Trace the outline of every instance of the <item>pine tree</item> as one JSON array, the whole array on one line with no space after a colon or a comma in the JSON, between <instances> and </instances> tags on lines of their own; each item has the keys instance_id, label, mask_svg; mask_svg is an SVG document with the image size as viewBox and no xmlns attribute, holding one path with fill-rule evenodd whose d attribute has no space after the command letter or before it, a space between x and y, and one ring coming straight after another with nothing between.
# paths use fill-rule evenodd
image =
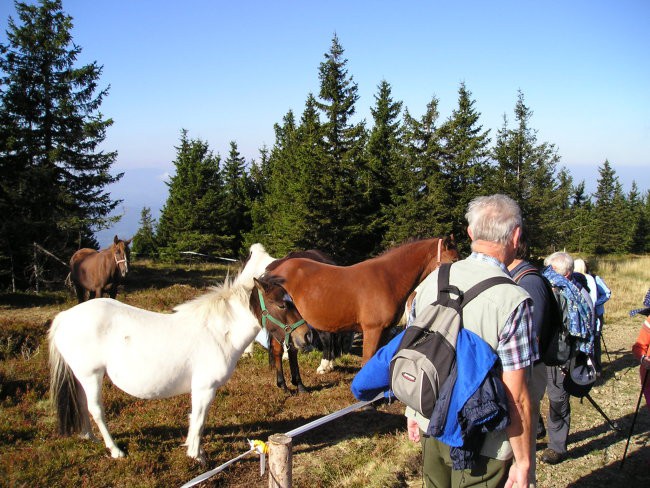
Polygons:
<instances>
[{"instance_id":1,"label":"pine tree","mask_svg":"<svg viewBox=\"0 0 650 488\"><path fill-rule=\"evenodd\" d=\"M444 135L444 154L441 169L442 173L445 177L449 200L451 206L452 230L458 241L462 250L467 251L469 247L469 242L465 231L466 225L464 217L469 201L487 191L481 187L489 180L490 171L489 160L489 130L484 130L479 123L480 113L475 110L475 102L471 97L471 93L462 82L458 91L458 106L441 129Z\"/></svg>"},{"instance_id":2,"label":"pine tree","mask_svg":"<svg viewBox=\"0 0 650 488\"><path fill-rule=\"evenodd\" d=\"M138 230L133 238L133 242L131 246L131 252L138 257L148 257L152 258L157 256L158 248L155 237L155 221L152 217L150 208L145 206L141 211L141 213Z\"/></svg>"},{"instance_id":3,"label":"pine tree","mask_svg":"<svg viewBox=\"0 0 650 488\"><path fill-rule=\"evenodd\" d=\"M375 97L375 106L370 109L374 122L366 147L367 171L361 176L364 196L365 208L361 210L366 219L366 224L368 235L368 247L367 254L376 254L382 250L386 233L389 226L393 190L395 182L404 164L403 158L404 154L402 139L402 128L399 120L402 104L393 100L391 94L391 86L387 81L383 80L378 87L378 93Z\"/></svg>"},{"instance_id":4,"label":"pine tree","mask_svg":"<svg viewBox=\"0 0 650 488\"><path fill-rule=\"evenodd\" d=\"M591 234L594 239L592 243L593 251L598 254L619 253L629 252L631 240L629 226L631 219L629 209L622 190L622 186L608 160L606 160L601 168L599 166L599 176L595 198Z\"/></svg>"},{"instance_id":5,"label":"pine tree","mask_svg":"<svg viewBox=\"0 0 650 488\"><path fill-rule=\"evenodd\" d=\"M251 209L253 193L252 183L246 170L246 162L239 152L236 142L231 141L229 155L223 165L223 201L221 205L226 225L226 232L234 237L230 246L230 256L239 256L243 243L244 235L251 230Z\"/></svg>"},{"instance_id":6,"label":"pine tree","mask_svg":"<svg viewBox=\"0 0 650 488\"><path fill-rule=\"evenodd\" d=\"M437 98L433 97L427 105L425 114L418 120L411 116L407 109L404 114L403 135L404 152L402 165L396 169L391 190L390 221L383 247L391 247L409 238L422 238L445 235L451 233L451 215L448 203L449 199L445 179L440 170L443 154L441 142L442 131L438 124L439 115Z\"/></svg>"},{"instance_id":7,"label":"pine tree","mask_svg":"<svg viewBox=\"0 0 650 488\"><path fill-rule=\"evenodd\" d=\"M630 247L629 251L633 253L644 253L646 249L646 243L648 239L648 235L650 230L649 225L650 223L647 219L645 209L644 200L639 192L636 182L633 181L632 186L628 195L627 200L630 214L632 218L629 229L630 233Z\"/></svg>"},{"instance_id":8,"label":"pine tree","mask_svg":"<svg viewBox=\"0 0 650 488\"><path fill-rule=\"evenodd\" d=\"M528 240L531 254L540 256L547 254L559 246L566 245L563 229L557 224L565 219L557 217L566 214L568 207L568 195L566 186L562 186L556 177L556 169L559 157L554 146L548 143L538 143L536 132L529 124L533 113L525 103L523 93L519 91L514 113L516 126L510 130L505 115L503 127L498 131L495 146L493 150L493 157L497 164L489 191L504 193L510 196L519 203L526 226Z\"/></svg>"},{"instance_id":9,"label":"pine tree","mask_svg":"<svg viewBox=\"0 0 650 488\"><path fill-rule=\"evenodd\" d=\"M327 215L327 220L322 221L314 246L327 252L340 262L354 262L366 257L363 252L367 242L367 234L362 213L362 193L358 175L364 171L363 151L366 137L364 124L352 124L351 119L355 112L355 105L359 97L357 85L348 73L346 66L348 60L343 57L344 51L335 34L330 48L319 68L320 89L319 94L320 101L316 105L324 114L323 132L327 171L323 175L323 179L313 183L321 185L324 198L319 204L319 215Z\"/></svg>"},{"instance_id":10,"label":"pine tree","mask_svg":"<svg viewBox=\"0 0 650 488\"><path fill-rule=\"evenodd\" d=\"M176 172L167 183L169 194L160 216L156 236L161 257L173 260L179 258L181 252L195 252L205 254L229 254L234 238L228 231L227 223L221 205L224 199L223 183L220 168L220 160L209 148L208 143L198 139L190 140L186 130L182 130L180 145L176 147L177 155L174 162Z\"/></svg>"},{"instance_id":11,"label":"pine tree","mask_svg":"<svg viewBox=\"0 0 650 488\"><path fill-rule=\"evenodd\" d=\"M10 18L6 44L0 44L0 175L0 210L11 219L2 219L0 238L0 251L2 271L24 285L29 277L28 269L32 265L32 242L37 242L58 256L67 257L79 246L98 246L92 232L107 227L115 218L108 217L120 202L112 200L105 187L118 180L123 175L112 176L109 171L118 153L98 150L112 121L104 118L98 111L109 89L95 91L103 69L96 62L78 67L74 66L81 50L72 40L72 18L63 12L61 0L41 0L38 5L15 2L20 25Z\"/></svg>"}]
</instances>

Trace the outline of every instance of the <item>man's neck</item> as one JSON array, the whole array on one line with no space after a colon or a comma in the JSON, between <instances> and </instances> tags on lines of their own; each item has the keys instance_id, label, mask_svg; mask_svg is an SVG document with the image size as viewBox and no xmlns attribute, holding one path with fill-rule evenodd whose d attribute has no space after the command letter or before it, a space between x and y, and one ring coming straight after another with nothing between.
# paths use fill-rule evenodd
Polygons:
<instances>
[{"instance_id":1,"label":"man's neck","mask_svg":"<svg viewBox=\"0 0 650 488\"><path fill-rule=\"evenodd\" d=\"M509 266L508 264L508 270L511 271L524 261L521 259L515 258Z\"/></svg>"},{"instance_id":2,"label":"man's neck","mask_svg":"<svg viewBox=\"0 0 650 488\"><path fill-rule=\"evenodd\" d=\"M511 257L509 260L506 251L503 245L494 242L482 240L474 240L472 243L472 250L476 252L484 254L492 257L498 260L503 263L507 266L511 263Z\"/></svg>"}]
</instances>

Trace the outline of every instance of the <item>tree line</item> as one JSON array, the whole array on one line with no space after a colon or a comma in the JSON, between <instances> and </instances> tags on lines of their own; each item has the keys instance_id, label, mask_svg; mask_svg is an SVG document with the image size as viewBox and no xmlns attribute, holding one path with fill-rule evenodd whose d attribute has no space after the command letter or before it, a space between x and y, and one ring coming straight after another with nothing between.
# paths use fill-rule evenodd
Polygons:
<instances>
[{"instance_id":1,"label":"tree line","mask_svg":"<svg viewBox=\"0 0 650 488\"><path fill-rule=\"evenodd\" d=\"M336 34L318 69L319 92L306 94L305 106L299 116L290 109L276 125L274 146L261 148L258 160L245 161L233 140L226 158L214 153L207 141L191 137L186 129L181 130L168 196L157 223L152 219L149 207L142 210L140 227L132 245L134 253L175 260L181 251L240 258L252 242L262 242L272 254L280 256L291 250L318 248L344 265L366 259L408 239L453 233L462 251L468 251L464 214L468 202L477 195L499 192L512 196L522 206L532 253L541 256L561 247L586 253L643 253L649 250L650 194L641 194L635 185L626 194L608 160L598 168L598 189L592 196L586 192L584 181L576 184L567 170L558 166L560 161L555 145L539 141L531 122L533 113L521 91L517 95L512 116L505 115L493 138L482 125L471 91L461 82L456 107L446 119L439 113L439 101L434 95L418 117L393 96L389 81L379 82L368 122L355 119L359 89L348 69L342 46ZM66 259L79 247L99 247L93 233L114 224L113 210L122 202L112 199L107 189L123 175L110 173L118 152L98 149L113 121L98 110L109 89L97 89L103 68L96 63L75 66L81 49L71 39L72 18L63 12L61 0L42 0L36 5L15 1L19 24L9 18L6 44L0 44L0 175L0 287L28 288L36 275L54 280L68 270L36 249L42 248Z\"/></svg>"}]
</instances>

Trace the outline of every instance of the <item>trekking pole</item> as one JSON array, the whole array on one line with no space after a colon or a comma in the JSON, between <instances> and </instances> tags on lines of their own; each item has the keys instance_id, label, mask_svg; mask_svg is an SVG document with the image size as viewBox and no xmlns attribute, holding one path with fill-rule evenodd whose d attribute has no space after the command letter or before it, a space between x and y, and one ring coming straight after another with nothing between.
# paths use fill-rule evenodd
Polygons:
<instances>
[{"instance_id":1,"label":"trekking pole","mask_svg":"<svg viewBox=\"0 0 650 488\"><path fill-rule=\"evenodd\" d=\"M619 470L622 470L625 462L626 456L628 449L639 410L641 401L643 396L643 392L645 388L648 378L648 374L650 370L646 370L643 383L642 384L641 389L637 403L635 412L628 436L627 441L622 460L620 465Z\"/></svg>"},{"instance_id":2,"label":"trekking pole","mask_svg":"<svg viewBox=\"0 0 650 488\"><path fill-rule=\"evenodd\" d=\"M620 431L621 429L616 423L609 419L602 409L601 409L589 394L587 394L583 397L587 398L594 407L603 417L607 422L612 429L616 431Z\"/></svg>"},{"instance_id":3,"label":"trekking pole","mask_svg":"<svg viewBox=\"0 0 650 488\"><path fill-rule=\"evenodd\" d=\"M602 341L603 346L608 358L609 363L611 363L611 358L609 354L608 349L605 342L604 336L605 335L601 332L600 336Z\"/></svg>"}]
</instances>

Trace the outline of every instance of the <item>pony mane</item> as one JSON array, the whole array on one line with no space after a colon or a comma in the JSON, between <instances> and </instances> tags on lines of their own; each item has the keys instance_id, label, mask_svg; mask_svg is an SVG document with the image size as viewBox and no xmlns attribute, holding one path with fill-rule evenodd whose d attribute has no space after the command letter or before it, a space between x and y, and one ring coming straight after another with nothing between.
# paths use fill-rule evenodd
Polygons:
<instances>
[{"instance_id":1,"label":"pony mane","mask_svg":"<svg viewBox=\"0 0 650 488\"><path fill-rule=\"evenodd\" d=\"M189 301L178 305L172 309L178 314L191 315L194 321L208 323L211 316L218 316L227 319L219 322L221 324L230 324L237 315L237 304L247 309L250 292L247 288L237 281L238 277L232 278L227 276L222 284L211 287L208 292Z\"/></svg>"}]
</instances>

